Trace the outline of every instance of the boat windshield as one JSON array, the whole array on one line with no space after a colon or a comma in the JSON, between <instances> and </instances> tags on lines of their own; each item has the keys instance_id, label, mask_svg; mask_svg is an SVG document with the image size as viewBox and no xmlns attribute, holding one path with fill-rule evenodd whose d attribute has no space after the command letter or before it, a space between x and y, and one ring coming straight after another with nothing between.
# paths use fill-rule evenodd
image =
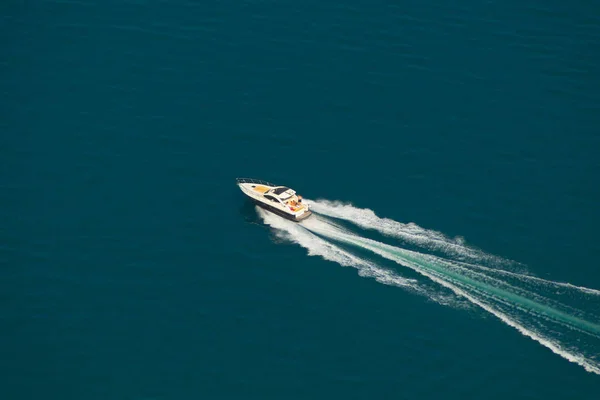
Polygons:
<instances>
[{"instance_id":1,"label":"boat windshield","mask_svg":"<svg viewBox=\"0 0 600 400\"><path fill-rule=\"evenodd\" d=\"M290 190L290 188L286 187L277 187L272 190L272 192L278 195L279 195L284 192L288 190Z\"/></svg>"}]
</instances>

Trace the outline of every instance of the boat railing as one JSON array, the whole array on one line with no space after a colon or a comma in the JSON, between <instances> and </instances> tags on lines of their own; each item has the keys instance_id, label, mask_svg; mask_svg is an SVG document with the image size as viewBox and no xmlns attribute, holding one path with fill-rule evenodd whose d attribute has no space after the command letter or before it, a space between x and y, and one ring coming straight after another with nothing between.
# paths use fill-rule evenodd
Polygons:
<instances>
[{"instance_id":1,"label":"boat railing","mask_svg":"<svg viewBox=\"0 0 600 400\"><path fill-rule=\"evenodd\" d=\"M264 185L269 186L276 186L275 184L265 181L256 179L248 178L236 178L236 183L240 184L241 183L247 183Z\"/></svg>"}]
</instances>

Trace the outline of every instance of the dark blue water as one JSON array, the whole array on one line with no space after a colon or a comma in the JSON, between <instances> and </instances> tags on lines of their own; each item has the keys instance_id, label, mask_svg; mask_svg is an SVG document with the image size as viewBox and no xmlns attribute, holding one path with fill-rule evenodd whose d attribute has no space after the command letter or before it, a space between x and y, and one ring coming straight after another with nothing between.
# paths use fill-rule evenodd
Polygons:
<instances>
[{"instance_id":1,"label":"dark blue water","mask_svg":"<svg viewBox=\"0 0 600 400\"><path fill-rule=\"evenodd\" d=\"M524 264L529 272L542 278L600 290L598 227L600 223L600 9L594 3L527 0L446 2L442 1L106 1L5 1L0 7L0 131L0 382L4 399L377 398L593 399L600 392L600 376L558 355L478 307L445 306L425 296L359 276L358 271L315 256L265 223L233 183L236 176L256 177L291 186L310 199L340 200L373 210L380 216L464 238L470 246ZM418 275L401 265L356 248L356 255L411 279ZM600 304L582 296L576 305L597 323L600 318ZM600 348L584 335L581 345L589 362L600 362ZM438 285L418 276L434 294Z\"/></svg>"}]
</instances>

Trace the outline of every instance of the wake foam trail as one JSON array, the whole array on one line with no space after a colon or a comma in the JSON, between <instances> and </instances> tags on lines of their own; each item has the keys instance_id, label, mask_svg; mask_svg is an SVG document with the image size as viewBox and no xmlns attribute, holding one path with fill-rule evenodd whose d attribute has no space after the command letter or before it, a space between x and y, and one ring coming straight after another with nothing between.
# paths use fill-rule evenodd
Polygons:
<instances>
[{"instance_id":1,"label":"wake foam trail","mask_svg":"<svg viewBox=\"0 0 600 400\"><path fill-rule=\"evenodd\" d=\"M438 251L461 260L467 260L481 262L483 261L499 265L507 265L513 262L484 252L466 245L463 238L452 239L437 231L425 229L413 223L401 223L391 219L378 217L372 210L355 207L351 204L335 201L321 200L307 200L312 210L319 214L352 222L361 228L375 230L387 236L398 238L403 240L410 244L431 250Z\"/></svg>"},{"instance_id":2,"label":"wake foam trail","mask_svg":"<svg viewBox=\"0 0 600 400\"><path fill-rule=\"evenodd\" d=\"M413 223L406 224L387 218L382 218L378 216L370 209L357 208L351 204L338 201L320 200L307 200L312 209L316 213L350 222L364 229L374 230L384 235L404 240L408 243L428 250L439 251L466 263L474 268L481 269L494 274L509 276L519 280L533 282L551 287L570 289L593 296L600 296L600 290L574 285L570 283L547 280L526 273L507 270L503 267L518 265L516 262L499 257L468 246L461 237L452 239L437 231L425 229ZM495 266L493 268L468 263L477 262Z\"/></svg>"},{"instance_id":3,"label":"wake foam trail","mask_svg":"<svg viewBox=\"0 0 600 400\"><path fill-rule=\"evenodd\" d=\"M375 279L379 283L403 288L412 292L426 297L439 304L456 308L467 308L468 305L450 295L439 293L433 293L424 286L419 284L417 280L404 278L392 271L386 269L352 254L346 251L332 243L317 236L299 224L282 218L257 206L256 211L265 224L273 228L278 238L296 243L308 250L308 256L319 256L326 260L334 262L346 267L352 267L358 270L359 276ZM344 232L343 228L332 223L328 225L340 232ZM317 215L310 218L317 221Z\"/></svg>"},{"instance_id":4,"label":"wake foam trail","mask_svg":"<svg viewBox=\"0 0 600 400\"><path fill-rule=\"evenodd\" d=\"M392 272L379 267L368 261L356 256L313 234L296 223L284 219L274 214L257 207L257 211L259 215L265 223L275 229L275 233L279 238L296 243L308 250L308 256L319 256L326 260L338 263L343 266L356 268L359 272L360 276L373 278L379 282L385 284L420 291L416 280L412 279L406 279Z\"/></svg>"},{"instance_id":5,"label":"wake foam trail","mask_svg":"<svg viewBox=\"0 0 600 400\"><path fill-rule=\"evenodd\" d=\"M524 335L536 341L562 357L581 366L587 371L600 375L600 365L596 360L600 334L600 325L581 318L568 312L568 306L562 309L554 309L539 296L494 278L490 278L480 272L473 274L459 265L437 257L403 249L357 235L339 230L334 226L317 219L309 219L302 222L307 229L332 240L356 246L365 249L413 270L461 296L495 316Z\"/></svg>"}]
</instances>

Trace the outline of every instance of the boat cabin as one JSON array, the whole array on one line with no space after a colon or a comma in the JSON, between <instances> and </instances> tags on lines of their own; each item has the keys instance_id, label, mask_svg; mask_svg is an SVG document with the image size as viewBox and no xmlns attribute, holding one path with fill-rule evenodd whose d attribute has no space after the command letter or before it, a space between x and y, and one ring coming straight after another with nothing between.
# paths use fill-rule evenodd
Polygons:
<instances>
[{"instance_id":1,"label":"boat cabin","mask_svg":"<svg viewBox=\"0 0 600 400\"><path fill-rule=\"evenodd\" d=\"M266 194L270 194L277 197L283 201L285 201L292 197L296 192L290 188L281 186L282 187L276 187L267 192Z\"/></svg>"},{"instance_id":2,"label":"boat cabin","mask_svg":"<svg viewBox=\"0 0 600 400\"><path fill-rule=\"evenodd\" d=\"M301 199L297 196L295 191L287 187L280 186L282 187L275 187L263 193L263 197L268 200L274 203L278 203L284 206L288 207L293 211L297 211L302 208Z\"/></svg>"}]
</instances>

